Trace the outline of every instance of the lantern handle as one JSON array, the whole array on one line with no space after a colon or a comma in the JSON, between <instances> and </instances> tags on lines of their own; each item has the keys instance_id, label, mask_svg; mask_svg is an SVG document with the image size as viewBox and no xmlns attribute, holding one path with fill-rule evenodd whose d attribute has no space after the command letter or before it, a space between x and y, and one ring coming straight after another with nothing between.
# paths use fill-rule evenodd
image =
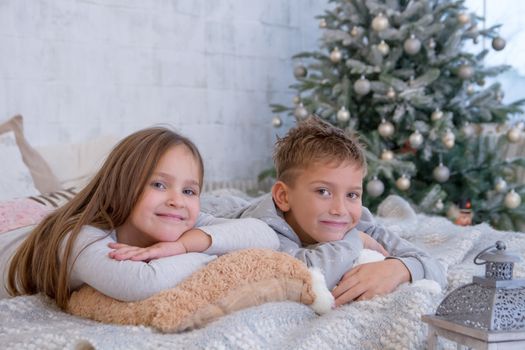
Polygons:
<instances>
[{"instance_id":1,"label":"lantern handle","mask_svg":"<svg viewBox=\"0 0 525 350\"><path fill-rule=\"evenodd\" d=\"M505 250L506 248L506 244L502 241L496 241L496 243L486 248L477 254L475 258L474 259L474 264L479 265L483 265L487 263L488 262L484 261L479 262L477 261L480 256L481 255L491 249L495 247L498 250Z\"/></svg>"}]
</instances>

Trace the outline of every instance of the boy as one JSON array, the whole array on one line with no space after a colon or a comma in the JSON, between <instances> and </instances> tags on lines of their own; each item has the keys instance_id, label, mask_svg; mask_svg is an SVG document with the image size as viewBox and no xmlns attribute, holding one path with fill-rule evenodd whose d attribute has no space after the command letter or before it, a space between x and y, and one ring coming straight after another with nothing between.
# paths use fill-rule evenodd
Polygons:
<instances>
[{"instance_id":1,"label":"boy","mask_svg":"<svg viewBox=\"0 0 525 350\"><path fill-rule=\"evenodd\" d=\"M236 217L254 217L266 222L277 232L280 242L280 250L286 252L303 261L310 267L318 267L324 272L327 285L331 289L336 301L336 306L355 300L364 300L393 291L399 284L425 278L437 281L443 288L446 284L445 272L441 264L420 249L375 223L370 211L362 205L362 183L367 169L365 156L359 143L339 129L314 116L300 122L275 144L274 159L277 177L270 194L264 196L258 201L231 216ZM352 267L362 247L373 249L387 255L383 247L390 253L385 260Z\"/></svg>"}]
</instances>

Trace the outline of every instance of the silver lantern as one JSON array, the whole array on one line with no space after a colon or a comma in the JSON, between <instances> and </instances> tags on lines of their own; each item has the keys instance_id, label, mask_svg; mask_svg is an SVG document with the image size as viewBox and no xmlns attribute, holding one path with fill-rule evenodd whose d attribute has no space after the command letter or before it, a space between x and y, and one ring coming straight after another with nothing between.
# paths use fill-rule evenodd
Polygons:
<instances>
[{"instance_id":1,"label":"silver lantern","mask_svg":"<svg viewBox=\"0 0 525 350\"><path fill-rule=\"evenodd\" d=\"M478 265L485 265L485 276L474 276L472 283L462 286L448 294L438 307L434 315L423 315L422 320L429 324L429 348L434 348L437 343L437 336L442 336L455 341L474 348L492 349L497 344L505 343L516 347L509 347L513 349L525 349L525 280L519 280L513 279L513 273L514 263L521 261L521 256L507 252L505 242L497 241L496 243L480 252L474 259L474 263Z\"/></svg>"}]
</instances>

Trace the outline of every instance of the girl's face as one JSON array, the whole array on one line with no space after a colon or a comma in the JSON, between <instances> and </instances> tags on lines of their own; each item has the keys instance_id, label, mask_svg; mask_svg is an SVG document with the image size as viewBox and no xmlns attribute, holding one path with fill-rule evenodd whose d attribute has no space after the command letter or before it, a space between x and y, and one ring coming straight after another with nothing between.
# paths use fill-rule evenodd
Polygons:
<instances>
[{"instance_id":1,"label":"girl's face","mask_svg":"<svg viewBox=\"0 0 525 350\"><path fill-rule=\"evenodd\" d=\"M160 159L140 198L125 223L117 229L118 241L127 244L144 247L160 242L175 241L186 231L194 227L200 211L199 189L200 171L199 163L189 149L184 145L176 145L169 149Z\"/></svg>"}]
</instances>

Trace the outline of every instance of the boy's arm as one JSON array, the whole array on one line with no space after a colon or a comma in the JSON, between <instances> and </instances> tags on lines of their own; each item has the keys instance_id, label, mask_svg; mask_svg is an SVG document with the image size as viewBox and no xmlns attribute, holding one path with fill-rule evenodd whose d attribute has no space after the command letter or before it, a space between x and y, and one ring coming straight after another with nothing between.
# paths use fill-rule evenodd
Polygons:
<instances>
[{"instance_id":1,"label":"boy's arm","mask_svg":"<svg viewBox=\"0 0 525 350\"><path fill-rule=\"evenodd\" d=\"M320 269L324 275L328 289L333 289L342 277L353 265L363 248L363 243L357 230L353 229L345 236L343 240L316 244L303 248L293 241L283 235L278 235L281 243L279 250L289 254L302 261L309 267L315 267Z\"/></svg>"},{"instance_id":2,"label":"boy's arm","mask_svg":"<svg viewBox=\"0 0 525 350\"><path fill-rule=\"evenodd\" d=\"M198 228L211 237L211 245L203 252L207 254L222 255L232 251L251 248L266 248L275 250L279 248L279 240L274 230L264 222L258 219L253 218L231 219L215 218L208 214L201 214L197 223Z\"/></svg>"},{"instance_id":3,"label":"boy's arm","mask_svg":"<svg viewBox=\"0 0 525 350\"><path fill-rule=\"evenodd\" d=\"M446 273L444 268L437 260L433 258L426 252L407 241L380 225L376 223L372 215L368 209L363 206L363 213L357 228L366 233L383 245L390 254L389 259L397 259L403 263L410 272L410 281L415 281L421 279L431 279L439 283L443 289L447 284Z\"/></svg>"}]
</instances>

